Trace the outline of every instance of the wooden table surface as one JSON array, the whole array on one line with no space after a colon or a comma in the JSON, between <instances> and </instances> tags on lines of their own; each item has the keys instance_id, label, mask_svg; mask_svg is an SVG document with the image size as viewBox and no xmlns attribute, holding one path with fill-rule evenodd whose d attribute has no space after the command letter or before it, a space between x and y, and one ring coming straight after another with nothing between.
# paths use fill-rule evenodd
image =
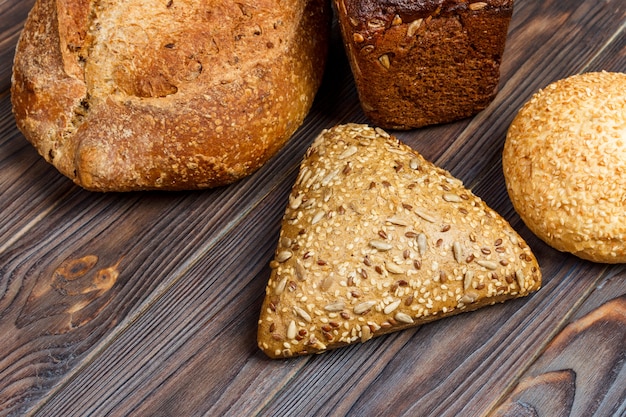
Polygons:
<instances>
[{"instance_id":1,"label":"wooden table surface","mask_svg":"<svg viewBox=\"0 0 626 417\"><path fill-rule=\"evenodd\" d=\"M15 127L10 104L10 72L15 43L33 0L0 0L0 307L0 415L39 415L258 416L385 415L424 416L626 416L626 271L623 265L593 264L553 250L530 233L514 211L505 190L500 157L507 128L519 108L535 91L560 78L593 70L626 71L626 1L517 0L502 65L500 92L490 107L477 116L454 123L398 133L398 137L459 178L511 223L536 253L544 275L543 288L536 294L320 355L284 360L270 360L256 347L256 325L284 208L304 152L321 129L345 122L366 122L358 103L352 78L335 26L325 80L310 115L285 148L254 175L230 186L200 192L101 194L80 190L43 160Z\"/></svg>"}]
</instances>

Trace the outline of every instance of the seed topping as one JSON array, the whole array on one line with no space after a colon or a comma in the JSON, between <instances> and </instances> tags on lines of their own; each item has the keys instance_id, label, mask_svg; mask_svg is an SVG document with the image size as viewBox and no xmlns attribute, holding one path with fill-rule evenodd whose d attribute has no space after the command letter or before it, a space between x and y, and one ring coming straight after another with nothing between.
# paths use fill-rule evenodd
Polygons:
<instances>
[{"instance_id":1,"label":"seed topping","mask_svg":"<svg viewBox=\"0 0 626 417\"><path fill-rule=\"evenodd\" d=\"M422 25L423 19L419 18L411 22L407 27L407 37L413 37L417 32L417 31L420 27Z\"/></svg>"},{"instance_id":2,"label":"seed topping","mask_svg":"<svg viewBox=\"0 0 626 417\"><path fill-rule=\"evenodd\" d=\"M391 65L389 56L386 54L382 54L378 59L379 63L386 69L389 69Z\"/></svg>"},{"instance_id":3,"label":"seed topping","mask_svg":"<svg viewBox=\"0 0 626 417\"><path fill-rule=\"evenodd\" d=\"M364 314L377 304L377 301L366 301L356 305L353 309L354 314L360 314L358 315Z\"/></svg>"},{"instance_id":4,"label":"seed topping","mask_svg":"<svg viewBox=\"0 0 626 417\"><path fill-rule=\"evenodd\" d=\"M307 152L287 205L275 255L270 262L271 271L266 298L259 322L259 346L271 356L296 356L360 341L364 342L381 333L421 323L423 317L442 317L490 303L495 296L500 301L537 290L540 272L526 244L492 211L460 183L382 130L357 125L327 129ZM418 37L417 23L404 22L406 29L413 23Z\"/></svg>"},{"instance_id":5,"label":"seed topping","mask_svg":"<svg viewBox=\"0 0 626 417\"><path fill-rule=\"evenodd\" d=\"M477 260L476 263L485 268L491 270L495 270L498 268L498 264L495 262L487 260Z\"/></svg>"},{"instance_id":6,"label":"seed topping","mask_svg":"<svg viewBox=\"0 0 626 417\"><path fill-rule=\"evenodd\" d=\"M402 300L398 299L394 301L386 306L385 307L383 310L384 314L389 314L396 310L399 306Z\"/></svg>"},{"instance_id":7,"label":"seed topping","mask_svg":"<svg viewBox=\"0 0 626 417\"><path fill-rule=\"evenodd\" d=\"M345 303L341 301L339 301L334 303L328 304L324 307L325 310L331 312L338 312L344 310L345 306Z\"/></svg>"},{"instance_id":8,"label":"seed topping","mask_svg":"<svg viewBox=\"0 0 626 417\"><path fill-rule=\"evenodd\" d=\"M293 256L293 253L289 250L283 250L279 252L278 253L276 257L276 261L280 263L283 263L289 259Z\"/></svg>"},{"instance_id":9,"label":"seed topping","mask_svg":"<svg viewBox=\"0 0 626 417\"><path fill-rule=\"evenodd\" d=\"M411 324L415 322L414 321L412 317L407 314L402 312L398 312L394 317L396 321L407 324Z\"/></svg>"},{"instance_id":10,"label":"seed topping","mask_svg":"<svg viewBox=\"0 0 626 417\"><path fill-rule=\"evenodd\" d=\"M451 193L446 193L443 195L443 199L447 202L459 203L459 202L463 201L457 194Z\"/></svg>"},{"instance_id":11,"label":"seed topping","mask_svg":"<svg viewBox=\"0 0 626 417\"><path fill-rule=\"evenodd\" d=\"M487 5L487 3L485 2L477 2L473 3L470 3L469 6L470 10L475 11L481 10L485 8Z\"/></svg>"},{"instance_id":12,"label":"seed topping","mask_svg":"<svg viewBox=\"0 0 626 417\"><path fill-rule=\"evenodd\" d=\"M370 246L380 251L388 251L392 249L393 245L385 241L377 240L373 240L369 242Z\"/></svg>"},{"instance_id":13,"label":"seed topping","mask_svg":"<svg viewBox=\"0 0 626 417\"><path fill-rule=\"evenodd\" d=\"M435 223L436 221L436 219L434 217L422 210L417 208L415 208L414 211L419 217L426 221L430 223Z\"/></svg>"},{"instance_id":14,"label":"seed topping","mask_svg":"<svg viewBox=\"0 0 626 417\"><path fill-rule=\"evenodd\" d=\"M288 327L287 332L287 338L290 339L295 339L297 335L297 328L296 324L294 320L291 320Z\"/></svg>"}]
</instances>

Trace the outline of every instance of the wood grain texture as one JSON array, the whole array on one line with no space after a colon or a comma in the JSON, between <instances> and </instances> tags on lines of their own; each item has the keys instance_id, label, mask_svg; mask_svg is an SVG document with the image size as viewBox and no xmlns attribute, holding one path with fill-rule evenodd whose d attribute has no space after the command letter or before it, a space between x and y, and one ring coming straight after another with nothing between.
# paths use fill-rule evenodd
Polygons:
<instances>
[{"instance_id":1,"label":"wood grain texture","mask_svg":"<svg viewBox=\"0 0 626 417\"><path fill-rule=\"evenodd\" d=\"M474 118L397 134L399 138L458 177L516 228L536 253L544 275L544 287L534 295L323 354L289 360L269 360L256 348L256 325L285 204L302 156L320 130L338 123L365 122L336 27L325 80L309 117L284 149L255 174L231 186L202 192L97 194L78 189L43 160L14 127L9 98L10 68L16 36L33 0L0 1L0 166L0 319L0 416L43 415L148 415L152 416L201 415L474 416L625 416L626 372L624 367L626 267L593 264L554 250L530 234L514 211L505 190L500 157L506 129L520 106L538 89L559 78L589 70L626 71L626 5L623 1L581 2L573 0L517 1L503 62L500 91L492 105Z\"/></svg>"},{"instance_id":2,"label":"wood grain texture","mask_svg":"<svg viewBox=\"0 0 626 417\"><path fill-rule=\"evenodd\" d=\"M5 1L0 4L0 92L4 93L8 91L10 84L11 72L15 46L24 22L28 13L36 0L22 0L20 1Z\"/></svg>"},{"instance_id":3,"label":"wood grain texture","mask_svg":"<svg viewBox=\"0 0 626 417\"><path fill-rule=\"evenodd\" d=\"M582 317L573 318L548 345L535 362L526 371L512 392L495 411L493 415L499 417L519 415L574 416L603 415L623 415L626 411L626 388L624 382L626 351L626 296L622 295L607 301L598 299L615 295L613 291L620 288L619 281L623 281L626 276L624 272L600 283L591 297L584 301L577 315L589 309Z\"/></svg>"}]
</instances>

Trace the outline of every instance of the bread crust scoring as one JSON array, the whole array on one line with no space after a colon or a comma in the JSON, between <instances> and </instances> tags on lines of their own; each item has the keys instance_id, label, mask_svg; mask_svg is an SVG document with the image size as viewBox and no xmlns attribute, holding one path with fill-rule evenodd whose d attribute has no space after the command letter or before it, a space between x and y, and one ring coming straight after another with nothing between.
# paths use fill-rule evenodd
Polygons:
<instances>
[{"instance_id":1,"label":"bread crust scoring","mask_svg":"<svg viewBox=\"0 0 626 417\"><path fill-rule=\"evenodd\" d=\"M166 0L156 3L140 1L38 0L29 15L16 50L13 75L12 102L18 127L46 160L79 185L90 190L106 191L202 189L232 183L256 170L281 148L302 122L311 106L323 73L328 39L329 8L324 1L280 2L267 0L254 2Z\"/></svg>"}]
</instances>

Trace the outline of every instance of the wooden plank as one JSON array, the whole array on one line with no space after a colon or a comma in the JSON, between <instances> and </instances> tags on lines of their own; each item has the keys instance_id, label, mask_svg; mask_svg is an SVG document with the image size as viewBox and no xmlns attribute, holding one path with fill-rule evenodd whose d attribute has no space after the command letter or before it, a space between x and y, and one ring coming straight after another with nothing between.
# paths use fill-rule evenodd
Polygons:
<instances>
[{"instance_id":1,"label":"wooden plank","mask_svg":"<svg viewBox=\"0 0 626 417\"><path fill-rule=\"evenodd\" d=\"M0 2L0 92L8 91L10 84L12 64L13 63L14 49L25 19L35 0L21 0L19 1L6 1Z\"/></svg>"},{"instance_id":2,"label":"wooden plank","mask_svg":"<svg viewBox=\"0 0 626 417\"><path fill-rule=\"evenodd\" d=\"M555 337L532 365L522 376L513 390L494 411L493 416L499 417L514 415L585 416L597 415L601 416L624 415L626 411L626 368L623 363L626 357L626 272L623 268L607 275L597 286L591 296L587 298L559 334ZM616 294L623 294L614 298Z\"/></svg>"},{"instance_id":3,"label":"wooden plank","mask_svg":"<svg viewBox=\"0 0 626 417\"><path fill-rule=\"evenodd\" d=\"M12 338L0 340L0 351L11 352L0 360L0 402L19 413L26 411L103 344L102 340L124 330L126 325L166 291L226 233L233 228L279 184L286 191L294 179L300 158L321 125L335 123L322 114L308 119L286 148L257 173L233 186L202 192L105 194L91 193L78 189L21 143L16 151L29 157L8 159L5 164L15 171L2 200L3 210L18 214L0 219L0 230L5 238L0 255L0 285L6 292L0 303L0 333L12 334ZM97 257L97 264L79 279L69 279L58 271L68 262L77 262L87 257ZM93 285L109 267L118 275L107 291L88 291L87 295L77 293ZM331 89L322 90L316 104L317 113L329 103ZM271 206L276 215L282 215L282 203ZM56 178L52 185L43 179L47 173ZM346 110L353 112L359 108L354 99L354 105ZM70 280L77 289L64 288ZM349 74L346 67L343 72L344 83ZM19 359L28 356L27 362Z\"/></svg>"},{"instance_id":4,"label":"wooden plank","mask_svg":"<svg viewBox=\"0 0 626 417\"><path fill-rule=\"evenodd\" d=\"M268 237L261 220L277 223L278 217L270 204L258 206L231 235L225 237L189 274L190 279L180 279L168 293L147 311L45 405L44 413L54 410L69 416L84 411L99 414L169 415L168 411L177 410L184 414L206 413L210 415L271 415L324 415L337 410L338 414L369 415L384 412L390 401L395 409L411 415L453 415L461 410L471 416L482 408L463 409L475 400L481 407L492 402L516 373L510 370L528 365L547 333L554 333L579 297L595 284L590 278L603 272L604 266L592 265L583 270L574 269L577 262L564 254L545 271L550 277L541 295L496 306L393 335L324 355L281 361L271 361L258 352L255 345L256 323L263 289L269 272L263 265L270 259L277 226ZM85 392L80 402L68 401L67 395ZM241 245L251 235L260 237L258 244ZM443 401L451 385L455 387L454 395ZM228 256L234 250L241 253L239 257Z\"/></svg>"}]
</instances>

